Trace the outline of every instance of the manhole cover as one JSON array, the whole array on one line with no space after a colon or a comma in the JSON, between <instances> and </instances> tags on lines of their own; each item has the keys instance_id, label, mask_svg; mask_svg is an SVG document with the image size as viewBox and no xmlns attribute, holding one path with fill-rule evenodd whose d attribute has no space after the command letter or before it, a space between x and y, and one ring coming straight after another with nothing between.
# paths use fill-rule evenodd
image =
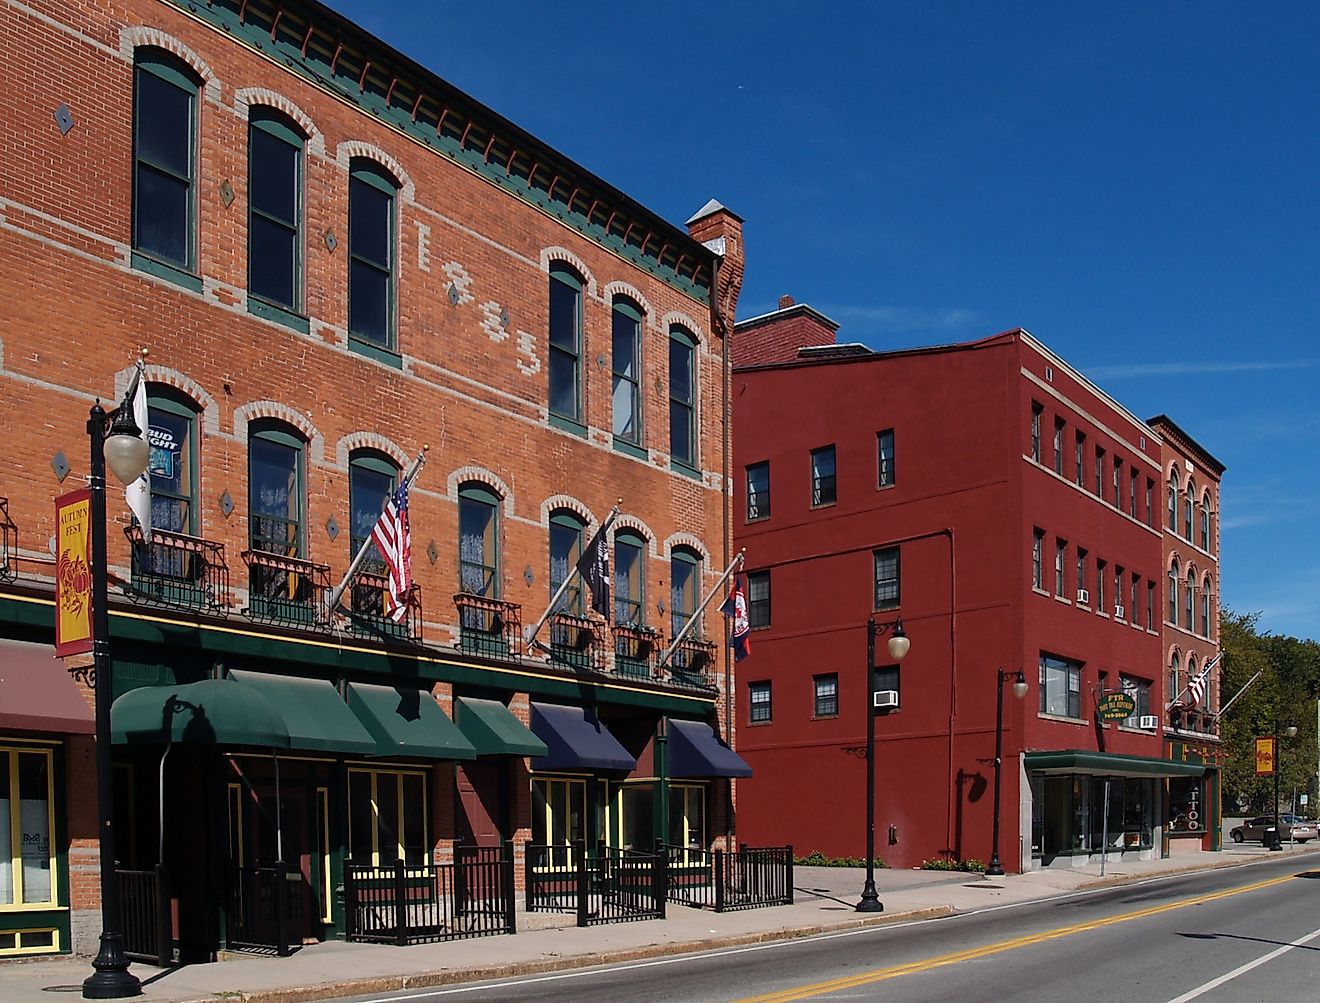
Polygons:
<instances>
[{"instance_id":1,"label":"manhole cover","mask_svg":"<svg viewBox=\"0 0 1320 1003\"><path fill-rule=\"evenodd\" d=\"M77 993L82 991L82 985L56 985L44 987L42 991L52 993Z\"/></svg>"}]
</instances>

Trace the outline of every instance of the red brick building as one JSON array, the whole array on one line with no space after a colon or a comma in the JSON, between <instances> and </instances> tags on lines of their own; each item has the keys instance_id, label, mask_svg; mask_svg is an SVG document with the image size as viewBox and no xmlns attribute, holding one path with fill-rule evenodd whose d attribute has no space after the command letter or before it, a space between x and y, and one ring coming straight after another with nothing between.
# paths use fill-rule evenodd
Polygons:
<instances>
[{"instance_id":1,"label":"red brick building","mask_svg":"<svg viewBox=\"0 0 1320 1003\"><path fill-rule=\"evenodd\" d=\"M735 542L746 549L754 654L739 668L739 749L755 772L739 789L739 837L753 843L791 842L798 851L860 857L865 843L866 649L868 617L881 621L874 685L898 705L876 712L877 848L890 866L911 867L930 859L989 860L992 848L997 672L1023 672L1028 694L1019 702L1005 686L1001 857L1007 870L1078 861L1102 852L1162 854L1170 777L1206 787L1203 765L1165 759L1166 647L1163 514L1166 455L1161 431L1140 420L1025 331L1015 330L970 343L884 352L835 342L835 325L817 312L786 299L777 312L738 323L735 335ZM886 665L885 636L900 618L912 647L901 665Z\"/></svg>"},{"instance_id":2,"label":"red brick building","mask_svg":"<svg viewBox=\"0 0 1320 1003\"><path fill-rule=\"evenodd\" d=\"M658 656L729 562L726 341L743 275L740 220L713 200L678 228L317 2L131 0L114 6L36 1L4 13L12 70L0 106L6 156L0 166L0 271L8 310L0 334L0 419L7 431L0 653L0 956L94 948L100 914L89 690L51 661L54 497L83 484L88 468L87 411L97 397L115 403L132 383L137 350L146 346L154 535L146 544L113 482L109 491L116 804L121 865L147 879L163 863L174 952L194 958L265 938L254 903L277 864L289 871L292 937L341 937L353 926L342 888L347 868L449 861L456 846L514 846L520 883L529 839L546 862L571 860L576 844L707 847L731 826L729 770L668 769L671 719L715 745L730 738L731 665L700 628L664 665ZM371 562L349 583L344 614L327 617L323 604L414 456L429 444L428 460L409 496L416 591L403 624L384 619L381 565ZM527 635L616 501L612 625L590 611L575 583L530 648ZM250 732L251 715L217 719L239 688L244 706L272 708L289 740L277 756Z\"/></svg>"}]
</instances>

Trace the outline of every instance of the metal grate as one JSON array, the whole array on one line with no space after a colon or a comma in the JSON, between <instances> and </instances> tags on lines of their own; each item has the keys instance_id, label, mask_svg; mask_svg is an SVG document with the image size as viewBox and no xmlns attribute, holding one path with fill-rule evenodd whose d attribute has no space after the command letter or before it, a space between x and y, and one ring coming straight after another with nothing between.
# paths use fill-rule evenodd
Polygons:
<instances>
[{"instance_id":1,"label":"metal grate","mask_svg":"<svg viewBox=\"0 0 1320 1003\"><path fill-rule=\"evenodd\" d=\"M666 895L668 901L721 912L793 904L793 847L748 848L744 843L735 853L721 850L708 851L663 843L662 850L667 858L667 880Z\"/></svg>"},{"instance_id":2,"label":"metal grate","mask_svg":"<svg viewBox=\"0 0 1320 1003\"><path fill-rule=\"evenodd\" d=\"M0 581L13 581L17 574L16 566L18 546L18 532L17 527L10 517L8 509L8 498L0 496Z\"/></svg>"},{"instance_id":3,"label":"metal grate","mask_svg":"<svg viewBox=\"0 0 1320 1003\"><path fill-rule=\"evenodd\" d=\"M124 530L132 545L131 575L126 594L133 600L147 604L187 607L227 616L229 599L229 574L223 545L183 534L154 530L149 544L145 542L140 527L135 525Z\"/></svg>"},{"instance_id":4,"label":"metal grate","mask_svg":"<svg viewBox=\"0 0 1320 1003\"><path fill-rule=\"evenodd\" d=\"M579 927L611 923L665 918L666 857L664 853L651 854L602 846L590 856L583 841L568 845L527 845L525 849L525 886L527 911L575 912Z\"/></svg>"},{"instance_id":5,"label":"metal grate","mask_svg":"<svg viewBox=\"0 0 1320 1003\"><path fill-rule=\"evenodd\" d=\"M715 685L712 673L715 659L716 645L712 642L697 638L687 637L675 649L667 665L669 679L673 684L684 687L698 689L714 689Z\"/></svg>"},{"instance_id":6,"label":"metal grate","mask_svg":"<svg viewBox=\"0 0 1320 1003\"><path fill-rule=\"evenodd\" d=\"M328 566L296 558L254 550L245 550L241 555L249 569L249 606L242 611L254 620L307 627L316 624L330 587Z\"/></svg>"},{"instance_id":7,"label":"metal grate","mask_svg":"<svg viewBox=\"0 0 1320 1003\"><path fill-rule=\"evenodd\" d=\"M643 626L618 624L612 627L615 647L615 674L629 678L641 680L650 680L653 672L653 665L659 640L659 632Z\"/></svg>"},{"instance_id":8,"label":"metal grate","mask_svg":"<svg viewBox=\"0 0 1320 1003\"><path fill-rule=\"evenodd\" d=\"M604 622L560 611L553 614L550 619L550 656L552 661L582 669L605 671L605 657Z\"/></svg>"},{"instance_id":9,"label":"metal grate","mask_svg":"<svg viewBox=\"0 0 1320 1003\"><path fill-rule=\"evenodd\" d=\"M359 571L354 577L348 590L350 602L349 613L351 628L355 634L385 640L422 642L423 611L420 599L421 587L414 583L409 593L404 618L397 622L386 615L386 602L389 590L388 576L372 571Z\"/></svg>"},{"instance_id":10,"label":"metal grate","mask_svg":"<svg viewBox=\"0 0 1320 1003\"><path fill-rule=\"evenodd\" d=\"M463 652L502 658L518 658L523 652L521 609L519 604L462 592L453 596L453 601L459 615L460 629L459 647Z\"/></svg>"}]
</instances>

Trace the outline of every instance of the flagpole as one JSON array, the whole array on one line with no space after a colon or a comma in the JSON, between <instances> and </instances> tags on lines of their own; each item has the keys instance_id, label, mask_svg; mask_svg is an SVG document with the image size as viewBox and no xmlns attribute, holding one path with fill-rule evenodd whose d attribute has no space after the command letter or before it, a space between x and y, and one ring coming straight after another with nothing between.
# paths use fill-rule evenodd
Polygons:
<instances>
[{"instance_id":1,"label":"flagpole","mask_svg":"<svg viewBox=\"0 0 1320 1003\"><path fill-rule=\"evenodd\" d=\"M744 562L745 547L737 554L720 578L687 621L657 662L657 669L663 666L670 658L678 646L696 626L701 615L735 571Z\"/></svg>"},{"instance_id":2,"label":"flagpole","mask_svg":"<svg viewBox=\"0 0 1320 1003\"><path fill-rule=\"evenodd\" d=\"M1215 714L1216 718L1220 718L1253 686L1263 673L1263 670L1258 670L1256 674Z\"/></svg>"},{"instance_id":3,"label":"flagpole","mask_svg":"<svg viewBox=\"0 0 1320 1003\"><path fill-rule=\"evenodd\" d=\"M574 580L580 574L575 563L552 597L549 604L535 625L526 642L529 653L537 644L536 639L540 631L563 595ZM620 514L622 498L620 498L597 533L605 533L616 517Z\"/></svg>"},{"instance_id":4,"label":"flagpole","mask_svg":"<svg viewBox=\"0 0 1320 1003\"><path fill-rule=\"evenodd\" d=\"M351 579L357 572L364 561L373 541L369 533L357 552L340 582L332 592L326 603L327 616L333 615ZM405 474L402 487L407 488L411 486L425 464L430 445L426 443Z\"/></svg>"}]
</instances>

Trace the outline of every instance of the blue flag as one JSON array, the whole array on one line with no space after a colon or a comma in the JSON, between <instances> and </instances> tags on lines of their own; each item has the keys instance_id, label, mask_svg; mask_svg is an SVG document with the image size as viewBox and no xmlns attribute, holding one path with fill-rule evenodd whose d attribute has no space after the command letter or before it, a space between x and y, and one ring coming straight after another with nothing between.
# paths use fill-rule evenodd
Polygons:
<instances>
[{"instance_id":1,"label":"blue flag","mask_svg":"<svg viewBox=\"0 0 1320 1003\"><path fill-rule=\"evenodd\" d=\"M733 591L719 609L732 620L729 643L734 652L735 661L739 662L750 654L750 630L747 601L740 580L735 578Z\"/></svg>"}]
</instances>

